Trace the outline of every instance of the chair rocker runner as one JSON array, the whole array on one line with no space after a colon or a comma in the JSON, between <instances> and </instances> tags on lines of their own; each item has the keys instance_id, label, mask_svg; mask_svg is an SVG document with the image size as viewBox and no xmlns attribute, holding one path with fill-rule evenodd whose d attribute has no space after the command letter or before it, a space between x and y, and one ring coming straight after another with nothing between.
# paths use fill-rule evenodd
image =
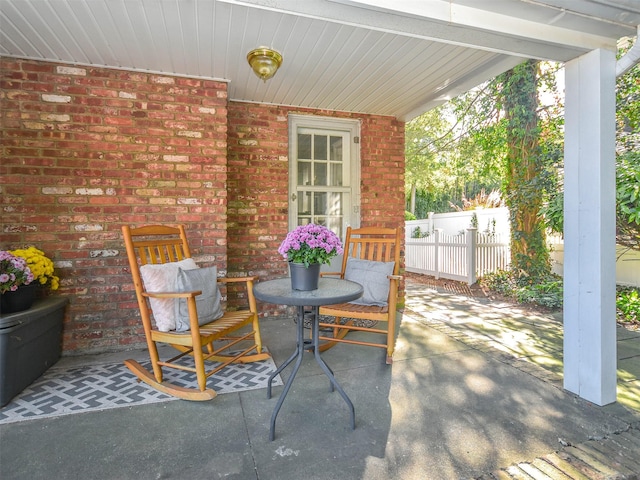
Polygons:
<instances>
[{"instance_id":1,"label":"chair rocker runner","mask_svg":"<svg viewBox=\"0 0 640 480\"><path fill-rule=\"evenodd\" d=\"M391 365L395 344L395 329L398 283L402 278L398 273L400 269L401 235L400 228L388 228L370 227L355 229L348 227L344 246L344 254L341 272L326 272L321 275L333 275L362 284L365 292L362 298L352 302L320 307L319 312L320 316L335 316L335 323L320 322L319 327L332 330L334 336L318 336L323 342L319 350L325 350L340 342L361 345L386 348L386 363ZM349 339L345 338L348 333L354 331L361 332L384 338L383 343ZM356 325L353 319L372 320L378 322L386 322L386 328L369 328ZM342 323L342 318L347 318L346 323Z\"/></svg>"},{"instance_id":2,"label":"chair rocker runner","mask_svg":"<svg viewBox=\"0 0 640 480\"><path fill-rule=\"evenodd\" d=\"M253 295L253 283L258 277L218 278L216 267L198 268L192 260L184 226L175 227L154 225L137 228L122 226L126 249L153 371L152 373L135 360L129 359L123 362L139 379L157 390L182 399L200 401L214 399L216 391L207 388L207 378L234 362L248 363L267 359L271 355L263 351L259 327L256 301ZM221 307L218 283L238 283L245 287L249 310L225 311ZM164 367L196 373L198 388L185 388L163 380ZM179 352L167 360L160 360L158 343L168 344ZM207 361L220 363L208 371L205 365ZM191 357L191 366L186 362L176 363L184 357Z\"/></svg>"}]
</instances>

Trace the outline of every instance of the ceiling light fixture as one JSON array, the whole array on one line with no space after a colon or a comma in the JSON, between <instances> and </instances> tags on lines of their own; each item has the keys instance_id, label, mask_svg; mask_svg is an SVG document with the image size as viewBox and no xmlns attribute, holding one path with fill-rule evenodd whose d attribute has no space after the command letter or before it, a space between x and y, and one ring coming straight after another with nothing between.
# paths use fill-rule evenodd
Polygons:
<instances>
[{"instance_id":1,"label":"ceiling light fixture","mask_svg":"<svg viewBox=\"0 0 640 480\"><path fill-rule=\"evenodd\" d=\"M247 60L256 75L265 82L269 79L274 76L281 64L283 59L280 53L267 47L259 47L247 53Z\"/></svg>"}]
</instances>

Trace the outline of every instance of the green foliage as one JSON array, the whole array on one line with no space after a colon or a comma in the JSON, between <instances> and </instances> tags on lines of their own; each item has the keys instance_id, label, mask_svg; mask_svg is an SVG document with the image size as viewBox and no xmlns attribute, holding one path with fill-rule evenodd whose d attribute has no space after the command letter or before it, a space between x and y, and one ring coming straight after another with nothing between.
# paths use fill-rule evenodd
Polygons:
<instances>
[{"instance_id":1,"label":"green foliage","mask_svg":"<svg viewBox=\"0 0 640 480\"><path fill-rule=\"evenodd\" d=\"M476 139L474 132L480 132L492 122L492 114L487 115L483 103L485 85L423 115L406 124L405 137L406 176L405 181L408 209L411 210L412 201L411 196L415 195L413 213L419 218L426 218L429 212L446 212L451 210L450 204L458 205L461 198L474 198L481 190L491 191L500 187L502 162L499 156L486 153L480 143L493 143Z\"/></svg>"},{"instance_id":2,"label":"green foliage","mask_svg":"<svg viewBox=\"0 0 640 480\"><path fill-rule=\"evenodd\" d=\"M624 323L631 323L640 324L640 291L638 288L630 287L618 287L616 303L617 315L618 320Z\"/></svg>"},{"instance_id":3,"label":"green foliage","mask_svg":"<svg viewBox=\"0 0 640 480\"><path fill-rule=\"evenodd\" d=\"M407 221L416 220L416 216L412 213L408 211L405 211L405 221Z\"/></svg>"},{"instance_id":4,"label":"green foliage","mask_svg":"<svg viewBox=\"0 0 640 480\"><path fill-rule=\"evenodd\" d=\"M563 284L562 280L558 275L550 274L543 278L539 277L536 283L530 283L524 282L519 272L515 270L501 270L486 275L481 280L482 285L489 289L502 295L514 299L517 303L524 304L533 304L553 309L561 308L563 301Z\"/></svg>"},{"instance_id":5,"label":"green foliage","mask_svg":"<svg viewBox=\"0 0 640 480\"><path fill-rule=\"evenodd\" d=\"M561 308L563 303L563 284L562 280L550 280L543 283L519 288L516 292L516 298L518 302L523 304L530 303L535 304L554 309Z\"/></svg>"},{"instance_id":6,"label":"green foliage","mask_svg":"<svg viewBox=\"0 0 640 480\"><path fill-rule=\"evenodd\" d=\"M627 72L616 79L616 149L618 153L630 152L640 150L640 65L637 64ZM620 43L618 55L619 57L623 55L630 49L634 41L631 37Z\"/></svg>"},{"instance_id":7,"label":"green foliage","mask_svg":"<svg viewBox=\"0 0 640 480\"><path fill-rule=\"evenodd\" d=\"M538 283L529 285L521 283L521 279L514 270L501 270L485 275L479 282L489 290L511 299L520 304L530 304L558 310L563 304L563 281L559 276L551 274L544 279L539 279ZM617 321L621 323L640 325L640 289L636 287L618 286L616 297Z\"/></svg>"},{"instance_id":8,"label":"green foliage","mask_svg":"<svg viewBox=\"0 0 640 480\"><path fill-rule=\"evenodd\" d=\"M418 225L411 233L411 238L423 238L427 237L432 233L427 231L422 231L420 227Z\"/></svg>"},{"instance_id":9,"label":"green foliage","mask_svg":"<svg viewBox=\"0 0 640 480\"><path fill-rule=\"evenodd\" d=\"M408 189L412 187L429 191L443 188L443 177L437 174L438 168L438 155L444 150L441 140L450 126L444 117L444 111L440 108L436 108L407 123L405 127L405 159L406 163L405 182Z\"/></svg>"},{"instance_id":10,"label":"green foliage","mask_svg":"<svg viewBox=\"0 0 640 480\"><path fill-rule=\"evenodd\" d=\"M617 167L616 190L617 208L618 222L626 223L628 230L627 234L633 235L633 230L635 230L636 241L640 238L640 152L628 152L618 157Z\"/></svg>"},{"instance_id":11,"label":"green foliage","mask_svg":"<svg viewBox=\"0 0 640 480\"><path fill-rule=\"evenodd\" d=\"M636 65L624 75L617 77L616 82L616 207L617 243L630 248L640 249L640 153L640 93L640 66ZM563 233L563 186L561 174L555 188L551 187L548 200L542 209L547 227L558 233ZM559 168L562 155L562 136L557 136L558 140L550 144L557 147L547 149L550 164L556 164ZM633 43L632 38L620 43L619 57L626 53ZM553 125L553 131L558 131L561 125ZM557 107L561 112L563 105L559 100Z\"/></svg>"},{"instance_id":12,"label":"green foliage","mask_svg":"<svg viewBox=\"0 0 640 480\"><path fill-rule=\"evenodd\" d=\"M541 211L547 228L554 232L561 234L564 232L564 227L563 223L564 215L564 211L563 192L561 191L556 194L551 196L546 204L541 207Z\"/></svg>"},{"instance_id":13,"label":"green foliage","mask_svg":"<svg viewBox=\"0 0 640 480\"><path fill-rule=\"evenodd\" d=\"M444 212L449 211L448 204L449 206L449 194L439 190L424 190L418 189L415 200L415 212L416 218L427 218L430 211L431 212Z\"/></svg>"},{"instance_id":14,"label":"green foliage","mask_svg":"<svg viewBox=\"0 0 640 480\"><path fill-rule=\"evenodd\" d=\"M481 284L490 290L506 296L511 296L515 288L515 284L510 273L505 270L499 270L494 272L487 274L479 280Z\"/></svg>"},{"instance_id":15,"label":"green foliage","mask_svg":"<svg viewBox=\"0 0 640 480\"><path fill-rule=\"evenodd\" d=\"M473 228L477 229L478 227L478 220L477 213L475 212L473 212L470 222L471 228Z\"/></svg>"}]
</instances>

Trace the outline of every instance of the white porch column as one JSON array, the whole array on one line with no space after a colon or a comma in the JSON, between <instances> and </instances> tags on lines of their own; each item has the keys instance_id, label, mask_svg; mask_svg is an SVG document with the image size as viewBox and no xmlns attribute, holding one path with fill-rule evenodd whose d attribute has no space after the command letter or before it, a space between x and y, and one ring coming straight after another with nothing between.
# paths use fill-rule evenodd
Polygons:
<instances>
[{"instance_id":1,"label":"white porch column","mask_svg":"<svg viewBox=\"0 0 640 480\"><path fill-rule=\"evenodd\" d=\"M597 405L605 405L616 401L615 248L615 73L616 61L614 51L596 50L566 64L565 148L564 239L564 388Z\"/></svg>"}]
</instances>

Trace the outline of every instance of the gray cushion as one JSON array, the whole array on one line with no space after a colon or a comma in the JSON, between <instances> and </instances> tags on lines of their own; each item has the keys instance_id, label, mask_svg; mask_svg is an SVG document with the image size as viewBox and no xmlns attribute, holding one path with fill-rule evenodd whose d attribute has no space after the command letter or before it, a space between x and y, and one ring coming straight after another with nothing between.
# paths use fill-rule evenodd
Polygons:
<instances>
[{"instance_id":1,"label":"gray cushion","mask_svg":"<svg viewBox=\"0 0 640 480\"><path fill-rule=\"evenodd\" d=\"M176 292L176 280L179 269L188 270L199 268L192 258L187 258L181 261L158 264L147 264L140 267L140 272L147 292L155 293L164 292ZM176 327L175 318L175 307L176 301L172 298L150 298L150 304L153 315L154 321L158 330L165 332L174 331Z\"/></svg>"},{"instance_id":2,"label":"gray cushion","mask_svg":"<svg viewBox=\"0 0 640 480\"><path fill-rule=\"evenodd\" d=\"M365 305L386 306L388 301L390 282L387 276L393 274L395 262L381 262L352 258L348 258L345 274L345 279L361 284L364 289L363 296L350 303Z\"/></svg>"},{"instance_id":3,"label":"gray cushion","mask_svg":"<svg viewBox=\"0 0 640 480\"><path fill-rule=\"evenodd\" d=\"M221 305L221 295L217 283L217 268L214 266L188 270L179 269L176 281L176 290L181 292L188 291L201 290L203 294L196 296L196 303L198 314L198 321L200 325L213 321L223 316L224 312ZM189 314L188 310L187 299L181 297L175 304L175 311L176 331L186 331L190 329Z\"/></svg>"}]
</instances>

